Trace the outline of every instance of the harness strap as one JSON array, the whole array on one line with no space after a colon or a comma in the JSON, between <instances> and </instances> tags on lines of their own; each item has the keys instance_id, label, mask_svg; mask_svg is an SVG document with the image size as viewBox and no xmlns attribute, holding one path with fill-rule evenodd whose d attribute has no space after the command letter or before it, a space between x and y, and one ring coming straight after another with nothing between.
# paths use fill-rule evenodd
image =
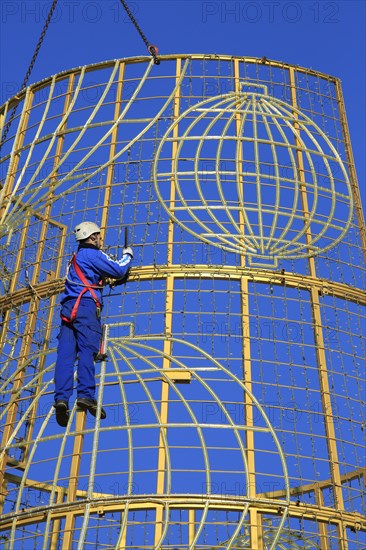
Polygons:
<instances>
[{"instance_id":1,"label":"harness strap","mask_svg":"<svg viewBox=\"0 0 366 550\"><path fill-rule=\"evenodd\" d=\"M100 286L89 283L84 274L79 266L76 261L76 254L73 254L70 264L72 264L75 270L77 275L81 281L83 283L84 287L78 296L72 309L70 319L63 315L61 315L61 319L66 322L71 324L76 317L79 305L82 297L85 293L89 291L96 304L97 310L97 314L99 317L101 310L101 304L94 290L95 289L100 288Z\"/></svg>"}]
</instances>

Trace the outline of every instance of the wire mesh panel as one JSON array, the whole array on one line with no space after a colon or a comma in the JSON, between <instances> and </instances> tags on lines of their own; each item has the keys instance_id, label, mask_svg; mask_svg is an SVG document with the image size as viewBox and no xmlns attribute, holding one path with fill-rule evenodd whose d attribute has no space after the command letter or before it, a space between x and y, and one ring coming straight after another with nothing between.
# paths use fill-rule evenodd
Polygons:
<instances>
[{"instance_id":1,"label":"wire mesh panel","mask_svg":"<svg viewBox=\"0 0 366 550\"><path fill-rule=\"evenodd\" d=\"M159 67L147 58L123 59L63 72L28 88L0 108L0 125L4 129L14 106L20 104L2 145L0 163L1 331L1 539L5 548L80 549L276 549L307 548L358 550L365 548L364 456L365 336L365 228L339 80L317 72L270 61L220 56L163 56ZM129 280L124 286L105 287L103 315L108 359L97 365L98 406L103 405L108 417L102 421L78 410L73 398L67 428L57 426L53 408L54 372L59 324L59 301L68 262L76 246L72 229L83 220L100 224L107 253L121 256L126 226L135 256Z\"/></svg>"}]
</instances>

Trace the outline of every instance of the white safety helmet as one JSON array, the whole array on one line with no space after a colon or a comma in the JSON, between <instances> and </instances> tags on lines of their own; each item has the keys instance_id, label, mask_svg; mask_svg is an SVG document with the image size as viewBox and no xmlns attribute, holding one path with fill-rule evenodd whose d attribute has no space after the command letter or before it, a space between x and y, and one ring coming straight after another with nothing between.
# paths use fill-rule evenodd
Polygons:
<instances>
[{"instance_id":1,"label":"white safety helmet","mask_svg":"<svg viewBox=\"0 0 366 550\"><path fill-rule=\"evenodd\" d=\"M75 236L77 241L83 240L86 239L95 233L100 233L101 230L100 230L99 226L92 222L83 222L76 226L74 230Z\"/></svg>"}]
</instances>

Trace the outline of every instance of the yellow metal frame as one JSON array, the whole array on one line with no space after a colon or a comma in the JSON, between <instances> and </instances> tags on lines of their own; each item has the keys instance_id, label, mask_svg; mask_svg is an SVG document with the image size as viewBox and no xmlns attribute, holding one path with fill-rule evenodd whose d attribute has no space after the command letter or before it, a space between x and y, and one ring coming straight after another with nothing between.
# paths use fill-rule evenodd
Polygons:
<instances>
[{"instance_id":1,"label":"yellow metal frame","mask_svg":"<svg viewBox=\"0 0 366 550\"><path fill-rule=\"evenodd\" d=\"M198 77L189 75L190 63L232 63L233 95L242 98L244 64L259 67L263 64L256 58L204 55L161 56L161 64L174 62L174 74L169 74L170 86L155 113L135 119L131 114L145 83L161 78L152 72L153 62L146 58L123 59L71 70L31 86L0 108L0 129L4 127L7 115L17 103L23 106L16 133L4 143L13 147L3 162L9 161L7 176L0 192L0 236L10 250L15 233L20 232L19 248L14 265L14 274L6 294L0 297L0 311L4 318L0 341L2 349L7 343L12 314L22 308L26 309L24 331L17 355L17 368L10 374L11 396L0 414L4 423L1 445L0 466L1 506L7 498L9 484L17 485L20 495L26 489L42 490L50 496L51 506L22 508L18 496L14 514L4 514L1 530L11 532L11 545L16 549L16 529L40 523L45 525L44 549L58 547L62 539L62 550L69 550L77 536L80 549L87 539L88 519L93 515L120 514L117 549L128 548L128 532L131 512L154 511L153 549L163 548L171 510L187 511L186 548L196 548L206 518L211 510L237 512L239 519L231 537L230 546L245 527L252 550L263 550L266 543L266 521L269 517L279 527L271 542L271 549L277 548L285 521L294 519L316 521L321 549L326 550L331 545L328 525L336 529L340 550L351 550L346 531L366 531L365 517L348 511L342 490L353 480L365 480L365 468L357 468L342 474L336 431L336 416L333 410L330 367L327 363L322 297L329 296L360 307L366 307L366 292L354 285L320 277L312 247L311 212L305 175L304 153L300 139L298 76L323 78L335 88L351 190L362 250L366 253L366 232L340 84L338 80L318 72L273 61L266 61L265 66L286 72L294 123L294 158L299 177L299 189L305 224L307 274L281 270L274 265L272 270L253 262L251 255L242 253L237 265L197 263L183 266L174 261L177 243L178 161L181 149L180 136L182 111L186 111L184 82ZM131 327L129 336L121 338L106 337L116 380L111 382L104 362L99 376L98 407L102 403L104 388L117 383L124 402L129 452L128 489L121 499L107 492L94 492L99 437L104 427L98 422L91 428L87 426L85 413L72 409L70 423L75 421L75 429L68 426L61 440L53 484L29 478L28 473L39 441L58 440L59 435L44 435L52 414L52 406L41 420L41 428L35 425L38 400L51 394L49 375L53 367L50 358L55 351L47 346L53 329L53 312L64 283L62 272L69 228L58 219L53 219L53 205L102 173L106 174L101 189L100 217L103 237L107 232L116 166L131 147L140 141L151 140L149 132L159 124L170 107L170 122L163 128L169 139L170 191L166 205L166 263L139 266L132 269L126 292L144 282L164 281L164 328L162 334L140 338L133 333L133 323L118 324ZM244 412L242 421L234 424L228 414L225 418L235 432L242 434L242 454L248 490L246 496L172 494L168 430L176 424L169 421L172 395L184 396L179 384L192 384L201 379L198 370L174 358L174 344L193 345L174 336L173 323L176 312L174 299L178 281L231 281L238 284L241 333L242 380L232 375L242 391ZM257 490L256 432L261 433L255 422L255 410L264 411L253 391L256 374L253 370L250 295L252 284L295 290L306 294L311 313L322 410L324 415L330 478L290 488L285 454L269 421L263 432L272 434L283 465L285 489L269 492ZM159 384L159 397L154 407L158 432L155 492L144 495L133 494L133 424L129 417L125 387L119 364L126 364L133 371L129 353L146 363L147 374L136 374L136 380L148 394L148 382ZM37 329L36 322L44 300L49 300L46 322L45 342L39 352L34 401L24 413L20 413L21 395ZM86 124L71 128L68 122L89 75L105 69L109 71L102 93L90 110ZM33 217L41 224L38 249L29 286L22 286L21 272ZM51 225L59 231L60 254L53 272L40 283L41 268L46 249L47 231ZM53 135L42 136L60 81L67 84L57 130ZM41 90L48 91L34 142L27 143L26 135L36 95ZM80 490L79 483L85 438L93 437L88 490ZM34 147L43 142L46 151L31 180L23 185L23 173L31 166ZM124 95L129 66L141 66L141 78L130 96ZM68 487L63 487L59 479L63 451L71 440ZM105 131L98 117L105 100L113 88L113 113ZM52 168L37 192L32 187L53 147ZM101 146L107 151L108 160L83 172L83 166ZM245 155L245 142L238 149L235 161L238 190L243 188L242 163ZM144 125L127 143L120 137L121 123L131 126L135 121ZM238 223L241 238L245 239L245 188L239 199ZM82 151L79 144L88 131L99 129L101 133L92 146ZM154 341L162 342L162 351L155 351L162 363L157 377L153 361ZM64 167L74 151L80 151L80 161L64 174ZM29 425L22 441L17 441L17 434L28 413ZM241 136L241 119L238 110L234 116L237 142ZM200 423L196 419L193 423L201 435L209 480L208 460ZM335 506L326 506L324 495L332 488ZM22 462L15 462L10 451L24 449ZM230 375L218 360L206 353L206 359ZM315 504L306 504L302 496L314 493ZM82 519L82 526L77 532L76 521ZM182 397L181 402L190 410L189 403ZM268 90L268 82L257 85ZM197 345L194 353L204 353ZM156 178L156 164L151 171Z\"/></svg>"}]
</instances>

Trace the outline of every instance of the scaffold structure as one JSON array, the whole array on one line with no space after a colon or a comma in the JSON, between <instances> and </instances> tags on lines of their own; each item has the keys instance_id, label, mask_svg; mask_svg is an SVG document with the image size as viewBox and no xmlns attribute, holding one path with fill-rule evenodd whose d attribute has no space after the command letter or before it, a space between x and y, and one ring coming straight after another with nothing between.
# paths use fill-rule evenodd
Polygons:
<instances>
[{"instance_id":1,"label":"scaffold structure","mask_svg":"<svg viewBox=\"0 0 366 550\"><path fill-rule=\"evenodd\" d=\"M148 57L125 58L72 69L31 85L0 107L0 139L6 127L0 154L0 186L1 351L0 546L7 550L133 550L295 549L364 550L366 543L365 492L365 444L366 232L340 81L333 76L271 60L229 55L161 55L159 67ZM60 317L59 299L70 257L77 247L72 229L84 220L99 224L107 253L121 257L126 226L135 255L128 283L105 288L103 315L106 359L97 365L98 406L106 409L107 419L89 417L72 402L68 427L57 426L53 405L53 381Z\"/></svg>"}]
</instances>

